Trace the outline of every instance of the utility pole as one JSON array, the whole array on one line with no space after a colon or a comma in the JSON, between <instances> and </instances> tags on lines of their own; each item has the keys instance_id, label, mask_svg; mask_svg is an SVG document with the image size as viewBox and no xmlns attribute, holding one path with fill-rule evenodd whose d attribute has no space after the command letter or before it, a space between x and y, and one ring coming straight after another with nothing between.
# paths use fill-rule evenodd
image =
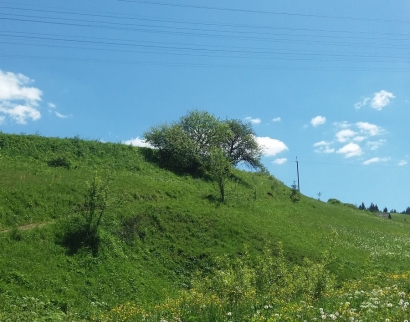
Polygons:
<instances>
[{"instance_id":1,"label":"utility pole","mask_svg":"<svg viewBox=\"0 0 410 322\"><path fill-rule=\"evenodd\" d=\"M297 156L296 157L296 162L295 160L297 168L297 174L298 186L298 190L300 193L300 187L299 174L299 170Z\"/></svg>"}]
</instances>

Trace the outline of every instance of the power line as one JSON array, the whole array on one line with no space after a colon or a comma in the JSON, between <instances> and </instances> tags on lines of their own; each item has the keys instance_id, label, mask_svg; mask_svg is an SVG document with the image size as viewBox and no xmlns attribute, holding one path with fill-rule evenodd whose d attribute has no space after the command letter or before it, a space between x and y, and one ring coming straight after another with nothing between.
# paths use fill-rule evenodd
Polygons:
<instances>
[{"instance_id":1,"label":"power line","mask_svg":"<svg viewBox=\"0 0 410 322\"><path fill-rule=\"evenodd\" d=\"M406 20L389 19L375 18L362 17L346 16L335 16L325 15L305 14L285 12L280 12L260 10L244 9L239 9L224 7L198 6L200 5L169 3L156 1L138 0L114 0L120 2L124 2L140 4L146 4L160 6L164 6L182 8L186 8L206 10L223 11L229 12L248 13L254 14L273 15L290 16L299 17L335 19L356 20L383 22L406 23L410 23L410 21Z\"/></svg>"},{"instance_id":2,"label":"power line","mask_svg":"<svg viewBox=\"0 0 410 322\"><path fill-rule=\"evenodd\" d=\"M105 23L110 25L104 25L92 24L88 21L71 19L64 19L74 21L77 23L72 23L57 21L49 21L28 19L12 18L8 17L0 17L0 20L41 23L48 24L81 27L92 27L108 29L122 30L137 31L162 34L171 34L181 36L187 36L219 38L226 38L259 41L266 41L278 43L277 42L314 44L328 46L368 47L387 48L391 49L396 48L407 49L410 45L397 45L393 46L390 44L379 44L375 43L367 44L360 42L342 43L338 42L320 41L305 39L272 38L262 37L241 37L229 35L207 34L192 32L179 32L169 31L169 28L165 26L147 26L154 28L166 28L166 30L140 28L122 27L121 24L113 23Z\"/></svg>"},{"instance_id":3,"label":"power line","mask_svg":"<svg viewBox=\"0 0 410 322\"><path fill-rule=\"evenodd\" d=\"M35 12L59 14L77 15L89 17L108 18L133 20L155 22L161 22L179 24L198 25L211 26L241 28L262 29L275 30L300 31L332 33L364 34L370 35L373 37L362 37L362 39L381 39L373 36L376 35L386 35L390 40L392 35L410 37L410 34L397 33L379 32L372 31L372 32L337 30L318 29L300 28L279 27L265 26L259 25L239 24L217 23L198 21L174 20L155 17L147 17L124 15L118 15L108 14L103 12L91 13L78 12L58 10L30 9L18 7L0 6L0 8ZM399 38L395 40L407 40L405 39ZM350 38L349 36L344 38Z\"/></svg>"},{"instance_id":4,"label":"power line","mask_svg":"<svg viewBox=\"0 0 410 322\"><path fill-rule=\"evenodd\" d=\"M350 61L354 58L361 62L381 62L393 59L409 59L409 56L404 56L360 55L348 53L349 54L331 54L327 53L324 55L320 53L307 53L299 54L287 51L286 52L270 51L260 48L264 51L252 50L248 50L238 47L231 49L227 47L212 48L190 44L188 45L177 45L169 43L135 42L127 42L123 40L119 40L104 38L96 38L86 37L89 39L75 39L56 37L46 34L38 34L28 33L29 35L20 34L16 35L11 35L0 32L0 37L13 38L18 39L18 43L11 43L10 44L22 45L21 39L32 39L37 41L33 44L29 43L28 45L38 46L59 47L82 49L92 49L101 50L101 48L75 47L56 45L55 41L66 42L74 44L83 44L126 47L158 49L165 50L180 50L192 52L203 52L217 54L232 54L241 55L234 57L243 58L248 58L256 56L248 56L249 54L256 55L264 55L257 58L265 59L270 59L274 58L278 59L295 60L315 60L326 61L331 59L322 59L332 57L334 61L339 61L344 59ZM50 45L38 43L38 40L49 41L53 43ZM135 52L128 50L119 50L103 48L103 50L130 52ZM195 55L186 53L167 53L172 54ZM208 55L208 57L217 57L213 56ZM222 56L225 57L233 57L231 56ZM264 56L269 55L268 58ZM290 57L292 55L297 57Z\"/></svg>"},{"instance_id":5,"label":"power line","mask_svg":"<svg viewBox=\"0 0 410 322\"><path fill-rule=\"evenodd\" d=\"M117 59L109 59L76 57L62 56L27 55L0 53L0 57L16 58L21 59L33 59L51 61L71 61L110 64L140 65L145 66L181 67L213 68L224 69L244 69L244 68L260 70L283 70L306 71L343 72L371 72L378 71L404 73L408 73L409 71L402 68L395 69L387 68L353 68L349 69L345 68L334 68L312 67L301 66L297 67L293 66L273 65L262 65L240 64L222 64L200 63L188 63L156 61L131 60Z\"/></svg>"}]
</instances>

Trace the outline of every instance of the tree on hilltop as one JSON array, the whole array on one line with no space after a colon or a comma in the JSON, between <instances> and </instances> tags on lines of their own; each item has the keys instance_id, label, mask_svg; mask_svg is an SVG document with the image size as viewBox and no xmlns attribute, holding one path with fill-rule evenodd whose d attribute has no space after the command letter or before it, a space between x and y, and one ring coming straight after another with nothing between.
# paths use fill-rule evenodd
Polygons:
<instances>
[{"instance_id":1,"label":"tree on hilltop","mask_svg":"<svg viewBox=\"0 0 410 322\"><path fill-rule=\"evenodd\" d=\"M244 163L254 169L264 169L260 161L261 155L261 150L256 141L255 134L250 124L244 123L239 120L227 120L223 121L208 112L204 111L193 110L176 122L153 127L144 134L144 139L153 146L159 150L161 162L168 167L190 172L203 173L208 170L212 163L210 159L211 153L216 147L221 150L232 166L236 166L240 163Z\"/></svg>"}]
</instances>

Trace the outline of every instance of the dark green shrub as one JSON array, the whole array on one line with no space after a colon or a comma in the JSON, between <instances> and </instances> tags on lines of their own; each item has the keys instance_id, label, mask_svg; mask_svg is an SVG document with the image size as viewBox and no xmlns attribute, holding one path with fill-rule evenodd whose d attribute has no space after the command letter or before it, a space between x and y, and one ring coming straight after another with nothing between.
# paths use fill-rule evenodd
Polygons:
<instances>
[{"instance_id":1,"label":"dark green shrub","mask_svg":"<svg viewBox=\"0 0 410 322\"><path fill-rule=\"evenodd\" d=\"M327 203L335 205L339 205L341 204L341 200L340 202L339 200L334 198L330 198L327 202Z\"/></svg>"},{"instance_id":2,"label":"dark green shrub","mask_svg":"<svg viewBox=\"0 0 410 322\"><path fill-rule=\"evenodd\" d=\"M21 241L23 239L23 235L21 230L17 227L14 227L14 228L10 230L9 235L10 239L16 241Z\"/></svg>"},{"instance_id":3,"label":"dark green shrub","mask_svg":"<svg viewBox=\"0 0 410 322\"><path fill-rule=\"evenodd\" d=\"M300 193L298 187L296 183L296 181L295 180L291 186L291 192L290 197L291 201L295 203L299 201L300 199Z\"/></svg>"},{"instance_id":4,"label":"dark green shrub","mask_svg":"<svg viewBox=\"0 0 410 322\"><path fill-rule=\"evenodd\" d=\"M90 231L88 228L87 223L84 217L76 215L77 216L67 219L61 223L59 229L57 229L56 238L56 243L66 248L69 255L73 255L83 248L89 249L95 256L98 252L100 239L98 231Z\"/></svg>"},{"instance_id":5,"label":"dark green shrub","mask_svg":"<svg viewBox=\"0 0 410 322\"><path fill-rule=\"evenodd\" d=\"M71 167L71 162L64 156L62 157L58 157L47 162L47 165L51 167L60 167L68 169L72 168Z\"/></svg>"}]
</instances>

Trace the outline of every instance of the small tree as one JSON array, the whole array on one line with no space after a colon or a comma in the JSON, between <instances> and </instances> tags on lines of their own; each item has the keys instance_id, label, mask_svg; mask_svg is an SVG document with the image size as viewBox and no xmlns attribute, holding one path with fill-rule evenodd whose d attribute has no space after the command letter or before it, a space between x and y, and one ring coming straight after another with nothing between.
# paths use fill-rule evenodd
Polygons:
<instances>
[{"instance_id":1,"label":"small tree","mask_svg":"<svg viewBox=\"0 0 410 322\"><path fill-rule=\"evenodd\" d=\"M228 159L220 148L214 148L210 151L209 160L209 171L214 180L217 182L220 194L221 200L223 202L225 202L225 187L230 177L231 173L231 165Z\"/></svg>"},{"instance_id":2,"label":"small tree","mask_svg":"<svg viewBox=\"0 0 410 322\"><path fill-rule=\"evenodd\" d=\"M100 240L99 234L99 230L103 217L108 206L108 179L104 182L95 174L92 180L86 182L86 189L84 195L84 200L79 209L79 215L67 219L67 221L63 222L62 231L57 233L57 237L60 243L65 246L70 254L74 254L81 248L85 247L90 249L95 256L98 252Z\"/></svg>"},{"instance_id":3,"label":"small tree","mask_svg":"<svg viewBox=\"0 0 410 322\"><path fill-rule=\"evenodd\" d=\"M375 204L371 203L367 210L371 212L379 212L379 208L378 208L377 204Z\"/></svg>"},{"instance_id":4,"label":"small tree","mask_svg":"<svg viewBox=\"0 0 410 322\"><path fill-rule=\"evenodd\" d=\"M298 185L297 185L295 180L294 180L292 185L291 186L291 193L290 197L291 201L295 203L299 201L300 199L300 193L298 189Z\"/></svg>"},{"instance_id":5,"label":"small tree","mask_svg":"<svg viewBox=\"0 0 410 322\"><path fill-rule=\"evenodd\" d=\"M87 231L90 236L96 236L103 216L107 208L108 192L108 181L103 183L101 179L95 174L92 180L85 183L87 187L84 198L83 210L82 214L86 221L87 227Z\"/></svg>"}]
</instances>

